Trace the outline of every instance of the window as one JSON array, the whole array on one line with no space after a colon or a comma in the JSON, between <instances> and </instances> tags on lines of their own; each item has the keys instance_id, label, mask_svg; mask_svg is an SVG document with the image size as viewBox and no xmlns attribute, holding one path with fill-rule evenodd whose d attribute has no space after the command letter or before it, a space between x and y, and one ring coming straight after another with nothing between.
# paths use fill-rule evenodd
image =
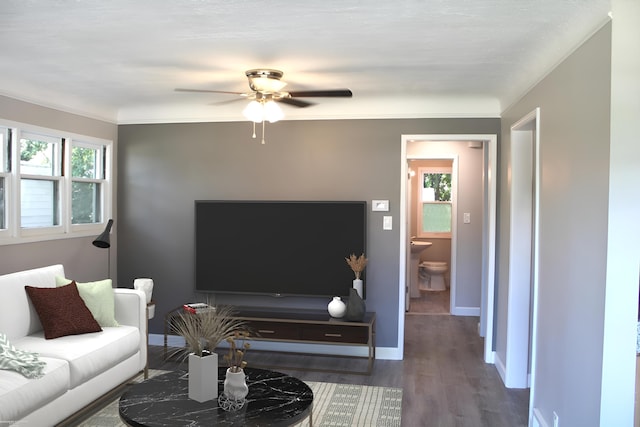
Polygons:
<instances>
[{"instance_id":1,"label":"window","mask_svg":"<svg viewBox=\"0 0 640 427\"><path fill-rule=\"evenodd\" d=\"M10 168L8 152L9 148L9 129L7 128L0 127L0 233L3 233L7 226L6 223L6 204L5 200L7 192L6 187L7 187L8 173Z\"/></svg>"},{"instance_id":2,"label":"window","mask_svg":"<svg viewBox=\"0 0 640 427\"><path fill-rule=\"evenodd\" d=\"M452 167L448 166L439 166L437 167L427 167L419 168L419 178L420 186L419 197L420 201L418 205L419 230L418 237L429 237L433 238L442 237L451 237L452 225Z\"/></svg>"},{"instance_id":3,"label":"window","mask_svg":"<svg viewBox=\"0 0 640 427\"><path fill-rule=\"evenodd\" d=\"M61 195L60 188L62 180L62 138L55 138L42 135L23 133L20 139L20 227L25 228L51 227L60 225L60 217Z\"/></svg>"},{"instance_id":4,"label":"window","mask_svg":"<svg viewBox=\"0 0 640 427\"><path fill-rule=\"evenodd\" d=\"M96 234L104 228L105 219L110 217L111 197L110 173L111 161L111 142L83 136L72 135L40 128L33 130L27 125L0 127L0 244L3 244Z\"/></svg>"},{"instance_id":5,"label":"window","mask_svg":"<svg viewBox=\"0 0 640 427\"><path fill-rule=\"evenodd\" d=\"M72 224L86 224L102 222L101 208L102 204L102 189L104 185L104 148L99 146L83 143L79 143L71 148L71 177L72 187L71 220Z\"/></svg>"}]
</instances>

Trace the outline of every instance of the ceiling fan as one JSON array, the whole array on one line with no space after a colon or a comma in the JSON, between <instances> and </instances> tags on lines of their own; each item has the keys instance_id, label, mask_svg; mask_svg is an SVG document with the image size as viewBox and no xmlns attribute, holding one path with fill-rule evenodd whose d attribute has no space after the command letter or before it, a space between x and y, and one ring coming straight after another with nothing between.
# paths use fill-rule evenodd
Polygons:
<instances>
[{"instance_id":1,"label":"ceiling fan","mask_svg":"<svg viewBox=\"0 0 640 427\"><path fill-rule=\"evenodd\" d=\"M252 69L245 72L251 91L247 93L228 91L198 89L176 88L175 91L190 92L218 93L238 95L246 99L257 101L259 103L264 104L270 101L274 101L297 107L307 107L315 104L297 98L322 97L352 97L352 91L348 89L313 90L297 91L284 91L283 88L288 84L282 80L283 71L272 69Z\"/></svg>"},{"instance_id":2,"label":"ceiling fan","mask_svg":"<svg viewBox=\"0 0 640 427\"><path fill-rule=\"evenodd\" d=\"M256 138L255 123L262 123L262 144L265 144L264 134L266 121L273 123L283 118L284 114L277 103L281 103L302 108L310 106L315 104L298 98L321 97L352 97L352 91L347 89L312 90L300 91L284 91L283 88L288 84L282 80L283 74L281 70L269 69L252 69L245 72L251 92L241 92L180 88L176 88L175 91L188 92L221 93L237 95L245 99L252 100L243 111L243 115L253 123L253 138Z\"/></svg>"}]
</instances>

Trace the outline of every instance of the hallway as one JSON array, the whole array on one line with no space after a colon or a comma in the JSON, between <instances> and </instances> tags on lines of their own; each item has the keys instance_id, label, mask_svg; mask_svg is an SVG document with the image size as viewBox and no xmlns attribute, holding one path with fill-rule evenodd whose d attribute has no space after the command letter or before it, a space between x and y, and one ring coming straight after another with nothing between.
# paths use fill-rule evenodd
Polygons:
<instances>
[{"instance_id":1,"label":"hallway","mask_svg":"<svg viewBox=\"0 0 640 427\"><path fill-rule=\"evenodd\" d=\"M477 329L478 318L443 315L422 316L418 315L407 315L405 323L405 358L403 366L403 426L468 426L515 427L527 425L529 389L505 389L495 366L483 362L483 340L478 336Z\"/></svg>"}]
</instances>

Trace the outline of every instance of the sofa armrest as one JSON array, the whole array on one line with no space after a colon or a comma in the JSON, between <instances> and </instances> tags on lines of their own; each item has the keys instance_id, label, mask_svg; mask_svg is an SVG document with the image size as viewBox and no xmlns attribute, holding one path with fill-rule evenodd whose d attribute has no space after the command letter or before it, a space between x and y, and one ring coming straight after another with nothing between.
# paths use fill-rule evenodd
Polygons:
<instances>
[{"instance_id":1,"label":"sofa armrest","mask_svg":"<svg viewBox=\"0 0 640 427\"><path fill-rule=\"evenodd\" d=\"M142 291L125 288L114 288L115 308L115 319L121 325L125 325L137 327L140 332L140 367L144 370L146 379L147 365L147 351L148 323L146 301L146 296Z\"/></svg>"},{"instance_id":2,"label":"sofa armrest","mask_svg":"<svg viewBox=\"0 0 640 427\"><path fill-rule=\"evenodd\" d=\"M134 326L140 329L142 333L146 335L147 316L146 313L146 295L141 291L125 288L114 288L115 306L115 318L118 323L124 325Z\"/></svg>"}]
</instances>

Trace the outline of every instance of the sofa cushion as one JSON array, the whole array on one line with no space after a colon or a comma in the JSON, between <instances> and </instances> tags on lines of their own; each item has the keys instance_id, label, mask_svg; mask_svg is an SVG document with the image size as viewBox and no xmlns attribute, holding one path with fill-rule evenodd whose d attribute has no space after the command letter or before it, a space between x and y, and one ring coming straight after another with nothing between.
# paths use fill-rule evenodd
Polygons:
<instances>
[{"instance_id":1,"label":"sofa cushion","mask_svg":"<svg viewBox=\"0 0 640 427\"><path fill-rule=\"evenodd\" d=\"M102 332L80 335L72 335L58 338L54 340L44 340L42 331L12 342L15 347L24 350L38 353L42 356L53 357L68 361L70 368L70 386L74 388L137 353L140 348L140 332L137 327L123 325L118 327L104 327Z\"/></svg>"},{"instance_id":2,"label":"sofa cushion","mask_svg":"<svg viewBox=\"0 0 640 427\"><path fill-rule=\"evenodd\" d=\"M44 330L44 335L46 339L51 339L69 335L81 334L101 331L101 327L96 321L79 294L75 283L61 288L39 288L31 286L25 286L26 291L30 298L38 314Z\"/></svg>"},{"instance_id":3,"label":"sofa cushion","mask_svg":"<svg viewBox=\"0 0 640 427\"><path fill-rule=\"evenodd\" d=\"M95 319L102 327L111 326L118 326L115 316L115 310L114 293L111 279L89 282L77 282L60 276L56 276L56 286L59 287L68 285L72 283L76 283L80 296L83 300Z\"/></svg>"},{"instance_id":4,"label":"sofa cushion","mask_svg":"<svg viewBox=\"0 0 640 427\"><path fill-rule=\"evenodd\" d=\"M0 371L0 420L18 420L62 395L69 389L69 365L65 360L41 357L46 364L44 371L44 376L36 379L28 379L19 373L12 371Z\"/></svg>"},{"instance_id":5,"label":"sofa cushion","mask_svg":"<svg viewBox=\"0 0 640 427\"><path fill-rule=\"evenodd\" d=\"M13 342L16 338L20 338L36 332L43 329L38 316L24 288L25 284L40 287L55 287L55 275L64 276L64 270L61 264L51 266L38 268L4 275L0 275L0 289L2 289L2 296L0 300L0 330Z\"/></svg>"}]
</instances>

